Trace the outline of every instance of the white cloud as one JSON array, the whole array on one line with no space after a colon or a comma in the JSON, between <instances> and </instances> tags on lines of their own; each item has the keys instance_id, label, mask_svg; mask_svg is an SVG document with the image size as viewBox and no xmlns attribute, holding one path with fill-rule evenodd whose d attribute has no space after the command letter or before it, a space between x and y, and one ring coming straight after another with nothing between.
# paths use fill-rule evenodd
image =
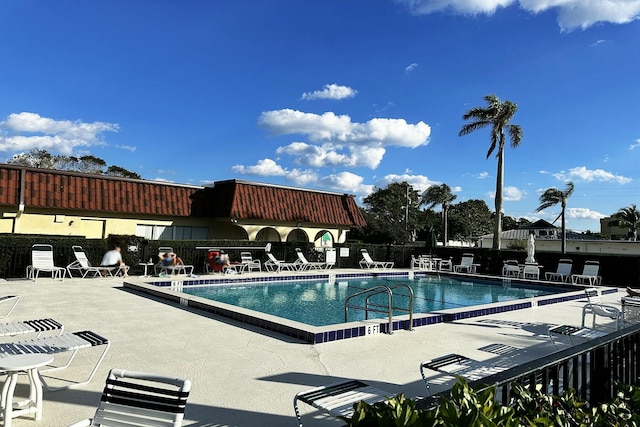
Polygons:
<instances>
[{"instance_id":1,"label":"white cloud","mask_svg":"<svg viewBox=\"0 0 640 427\"><path fill-rule=\"evenodd\" d=\"M568 218L577 219L601 219L607 216L596 211L592 211L591 209L587 208L566 208L565 214Z\"/></svg>"},{"instance_id":2,"label":"white cloud","mask_svg":"<svg viewBox=\"0 0 640 427\"><path fill-rule=\"evenodd\" d=\"M0 122L0 128L5 129L5 134L0 134L0 151L19 152L34 149L44 149L51 152L69 155L78 147L85 147L105 144L101 137L104 132L117 132L120 127L116 124L101 122L86 123L81 121L56 120L49 118L43 117L35 113L23 112L10 114L5 121Z\"/></svg>"},{"instance_id":3,"label":"white cloud","mask_svg":"<svg viewBox=\"0 0 640 427\"><path fill-rule=\"evenodd\" d=\"M118 148L132 152L135 152L137 148L135 146L123 145L115 145L116 148Z\"/></svg>"},{"instance_id":4,"label":"white cloud","mask_svg":"<svg viewBox=\"0 0 640 427\"><path fill-rule=\"evenodd\" d=\"M590 47L594 47L600 44L605 43L605 40L600 39L598 40L597 40L591 44L590 43Z\"/></svg>"},{"instance_id":5,"label":"white cloud","mask_svg":"<svg viewBox=\"0 0 640 427\"><path fill-rule=\"evenodd\" d=\"M415 63L411 63L410 65L405 68L405 72L408 73L409 73L416 69L419 65L420 64Z\"/></svg>"},{"instance_id":6,"label":"white cloud","mask_svg":"<svg viewBox=\"0 0 640 427\"><path fill-rule=\"evenodd\" d=\"M629 147L630 150L633 150L637 148L640 148L640 138L638 139L636 139L634 144L631 144Z\"/></svg>"},{"instance_id":7,"label":"white cloud","mask_svg":"<svg viewBox=\"0 0 640 427\"><path fill-rule=\"evenodd\" d=\"M369 195L374 189L374 185L367 185L363 184L364 178L361 176L345 171L340 173L326 176L320 179L320 183L324 186L335 191L338 191L348 193L354 193L360 195Z\"/></svg>"},{"instance_id":8,"label":"white cloud","mask_svg":"<svg viewBox=\"0 0 640 427\"><path fill-rule=\"evenodd\" d=\"M343 86L335 84L326 84L322 90L318 90L313 92L305 92L300 98L304 100L327 99L339 100L353 97L357 94L357 90L355 90L347 86Z\"/></svg>"},{"instance_id":9,"label":"white cloud","mask_svg":"<svg viewBox=\"0 0 640 427\"><path fill-rule=\"evenodd\" d=\"M254 165L250 166L238 165L234 165L231 169L235 172L241 174L249 174L263 176L285 176L285 170L272 159L265 158L265 159L260 160Z\"/></svg>"},{"instance_id":10,"label":"white cloud","mask_svg":"<svg viewBox=\"0 0 640 427\"><path fill-rule=\"evenodd\" d=\"M432 181L427 177L423 175L413 175L406 173L401 175L395 174L389 174L384 176L378 183L378 187L383 188L389 184L393 182L408 182L413 188L421 194L429 187L435 185L440 185L442 182Z\"/></svg>"},{"instance_id":11,"label":"white cloud","mask_svg":"<svg viewBox=\"0 0 640 427\"><path fill-rule=\"evenodd\" d=\"M477 175L477 178L482 179L484 179L488 177L489 175L489 173L485 171L482 172Z\"/></svg>"},{"instance_id":12,"label":"white cloud","mask_svg":"<svg viewBox=\"0 0 640 427\"><path fill-rule=\"evenodd\" d=\"M247 166L243 165L235 165L231 168L234 172L245 175L272 176L282 176L287 180L295 183L299 185L305 185L318 180L317 174L310 170L301 170L295 168L291 170L286 169L279 165L272 159L265 158L257 162L256 165Z\"/></svg>"},{"instance_id":13,"label":"white cloud","mask_svg":"<svg viewBox=\"0 0 640 427\"><path fill-rule=\"evenodd\" d=\"M295 142L283 147L279 147L275 152L279 155L284 154L296 157L295 163L301 165L306 165L314 167L332 166L351 167L367 167L374 169L379 165L386 151L384 148L352 145L343 146L331 144L313 145L302 142ZM343 152L346 148L348 154Z\"/></svg>"},{"instance_id":14,"label":"white cloud","mask_svg":"<svg viewBox=\"0 0 640 427\"><path fill-rule=\"evenodd\" d=\"M499 8L503 8L515 4L522 9L535 14L552 9L556 9L558 13L557 21L561 29L568 31L578 28L585 29L599 22L606 22L618 24L628 23L640 17L640 0L634 0L395 0L406 5L412 14L420 15L443 11L451 11L462 14L469 15L483 14L492 15Z\"/></svg>"},{"instance_id":15,"label":"white cloud","mask_svg":"<svg viewBox=\"0 0 640 427\"><path fill-rule=\"evenodd\" d=\"M511 186L507 186L503 188L503 201L518 201L527 193L521 190L516 187ZM495 191L487 193L487 196L492 199L495 198Z\"/></svg>"},{"instance_id":16,"label":"white cloud","mask_svg":"<svg viewBox=\"0 0 640 427\"><path fill-rule=\"evenodd\" d=\"M157 177L152 180L154 181L168 183L174 183L174 181L163 178Z\"/></svg>"},{"instance_id":17,"label":"white cloud","mask_svg":"<svg viewBox=\"0 0 640 427\"><path fill-rule=\"evenodd\" d=\"M428 124L421 121L415 124L409 124L403 119L374 118L365 123L351 122L351 118L347 115L338 116L332 112L327 112L321 115L288 109L263 112L257 123L276 135L297 134L307 135L311 141L341 144L349 144L383 146L399 146L413 148L427 144L431 130Z\"/></svg>"},{"instance_id":18,"label":"white cloud","mask_svg":"<svg viewBox=\"0 0 640 427\"><path fill-rule=\"evenodd\" d=\"M566 181L571 180L591 182L593 181L614 182L621 184L626 184L632 181L632 179L624 176L614 174L601 169L590 170L583 166L573 168L568 171L562 171L558 173L554 173L553 176L562 181Z\"/></svg>"}]
</instances>

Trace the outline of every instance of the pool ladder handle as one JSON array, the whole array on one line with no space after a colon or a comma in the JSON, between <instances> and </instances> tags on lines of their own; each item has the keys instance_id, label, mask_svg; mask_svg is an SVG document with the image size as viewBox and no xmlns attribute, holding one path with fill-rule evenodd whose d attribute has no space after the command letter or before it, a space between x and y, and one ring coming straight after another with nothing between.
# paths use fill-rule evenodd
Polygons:
<instances>
[{"instance_id":1,"label":"pool ladder handle","mask_svg":"<svg viewBox=\"0 0 640 427\"><path fill-rule=\"evenodd\" d=\"M358 292L347 297L345 301L345 323L348 323L348 309L351 308L365 310L365 318L367 321L369 312L383 313L388 315L388 334L393 334L393 310L403 311L409 313L409 327L407 330L413 330L413 311L414 299L413 290L407 284L401 283L390 287L385 285L381 285ZM397 307L393 307L393 290L399 287L406 288L409 292L409 308ZM388 306L371 302L369 300L372 296L387 292L388 298ZM363 306L349 304L350 299L364 294L368 294L365 300L365 305Z\"/></svg>"}]
</instances>

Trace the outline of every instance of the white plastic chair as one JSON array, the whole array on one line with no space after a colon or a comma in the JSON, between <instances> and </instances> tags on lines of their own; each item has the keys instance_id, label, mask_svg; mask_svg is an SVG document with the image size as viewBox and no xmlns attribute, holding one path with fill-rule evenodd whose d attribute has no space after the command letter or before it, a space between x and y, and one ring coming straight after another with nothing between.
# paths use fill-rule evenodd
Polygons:
<instances>
[{"instance_id":1,"label":"white plastic chair","mask_svg":"<svg viewBox=\"0 0 640 427\"><path fill-rule=\"evenodd\" d=\"M601 277L598 275L599 271L599 261L589 261L585 261L582 274L575 274L571 275L571 280L573 284L589 284L590 286L599 285L601 282Z\"/></svg>"},{"instance_id":2,"label":"white plastic chair","mask_svg":"<svg viewBox=\"0 0 640 427\"><path fill-rule=\"evenodd\" d=\"M474 259L474 255L472 254L466 253L462 255L461 263L453 266L454 272L458 272L475 273L476 267L473 263Z\"/></svg>"},{"instance_id":3,"label":"white plastic chair","mask_svg":"<svg viewBox=\"0 0 640 427\"><path fill-rule=\"evenodd\" d=\"M581 325L584 329L585 323L585 319L588 314L593 315L592 325L595 329L596 316L599 316L614 320L616 325L616 331L623 325L623 315L621 310L616 307L610 305L606 305L601 302L599 291L595 288L588 288L584 290L588 300L588 303L583 306L582 315L582 321Z\"/></svg>"},{"instance_id":4,"label":"white plastic chair","mask_svg":"<svg viewBox=\"0 0 640 427\"><path fill-rule=\"evenodd\" d=\"M63 267L58 267L54 265L53 247L49 244L34 244L32 247L32 264L27 267L26 272L27 278L36 281L40 272L47 272L51 273L52 278L57 279L64 280L67 270Z\"/></svg>"},{"instance_id":5,"label":"white plastic chair","mask_svg":"<svg viewBox=\"0 0 640 427\"><path fill-rule=\"evenodd\" d=\"M99 268L91 265L82 247L80 246L72 246L72 249L77 260L73 262L66 267L67 272L70 277L73 277L72 272L73 270L78 271L81 275L84 279L88 274L92 273L94 278L97 276L102 277L102 271L106 271L114 267L103 267Z\"/></svg>"},{"instance_id":6,"label":"white plastic chair","mask_svg":"<svg viewBox=\"0 0 640 427\"><path fill-rule=\"evenodd\" d=\"M115 369L110 369L102 396L94 417L74 423L69 427L108 426L134 426L177 427L181 426L191 385L189 380L148 373Z\"/></svg>"},{"instance_id":7,"label":"white plastic chair","mask_svg":"<svg viewBox=\"0 0 640 427\"><path fill-rule=\"evenodd\" d=\"M545 279L548 281L569 282L571 277L572 264L572 260L568 259L560 259L557 268L556 272L545 272Z\"/></svg>"},{"instance_id":8,"label":"white plastic chair","mask_svg":"<svg viewBox=\"0 0 640 427\"><path fill-rule=\"evenodd\" d=\"M262 270L261 265L261 261L257 259L253 260L251 252L241 252L241 263L246 265L246 270L250 272L255 270L259 272Z\"/></svg>"},{"instance_id":9,"label":"white plastic chair","mask_svg":"<svg viewBox=\"0 0 640 427\"><path fill-rule=\"evenodd\" d=\"M534 280L539 280L539 267L537 263L525 263L524 267L522 271L522 277L523 279Z\"/></svg>"},{"instance_id":10,"label":"white plastic chair","mask_svg":"<svg viewBox=\"0 0 640 427\"><path fill-rule=\"evenodd\" d=\"M392 262L378 261L374 261L368 253L367 249L361 249L362 260L360 260L359 264L361 268L377 268L388 269L393 268L394 263Z\"/></svg>"}]
</instances>

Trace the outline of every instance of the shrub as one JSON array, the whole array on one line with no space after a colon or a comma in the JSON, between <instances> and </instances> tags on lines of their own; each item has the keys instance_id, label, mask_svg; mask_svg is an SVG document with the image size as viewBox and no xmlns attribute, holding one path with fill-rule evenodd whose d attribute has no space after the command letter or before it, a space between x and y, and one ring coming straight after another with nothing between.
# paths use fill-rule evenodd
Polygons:
<instances>
[{"instance_id":1,"label":"shrub","mask_svg":"<svg viewBox=\"0 0 640 427\"><path fill-rule=\"evenodd\" d=\"M517 383L512 384L513 397L510 406L504 406L495 400L496 389L494 387L478 391L474 390L463 378L458 377L448 397L441 397L439 404L432 409L421 409L416 407L416 402L406 398L401 394L382 402L370 405L362 401L354 405L354 415L350 418L342 418L350 427L421 427L444 426L495 427L540 426L578 426L582 427L629 426L640 426L640 389L634 386L620 385L617 396L609 403L591 406L586 402L578 399L574 390L568 390L560 396L542 394L542 386L538 385L533 391Z\"/></svg>"}]
</instances>

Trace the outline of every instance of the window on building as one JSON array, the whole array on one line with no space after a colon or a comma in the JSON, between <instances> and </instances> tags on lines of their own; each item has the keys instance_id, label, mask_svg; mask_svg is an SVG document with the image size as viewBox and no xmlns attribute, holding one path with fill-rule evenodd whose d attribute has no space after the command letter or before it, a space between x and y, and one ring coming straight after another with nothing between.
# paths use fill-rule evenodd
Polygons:
<instances>
[{"instance_id":1,"label":"window on building","mask_svg":"<svg viewBox=\"0 0 640 427\"><path fill-rule=\"evenodd\" d=\"M208 237L208 227L176 226L168 226L156 225L138 224L136 227L136 236L142 237L149 240L206 240Z\"/></svg>"}]
</instances>

